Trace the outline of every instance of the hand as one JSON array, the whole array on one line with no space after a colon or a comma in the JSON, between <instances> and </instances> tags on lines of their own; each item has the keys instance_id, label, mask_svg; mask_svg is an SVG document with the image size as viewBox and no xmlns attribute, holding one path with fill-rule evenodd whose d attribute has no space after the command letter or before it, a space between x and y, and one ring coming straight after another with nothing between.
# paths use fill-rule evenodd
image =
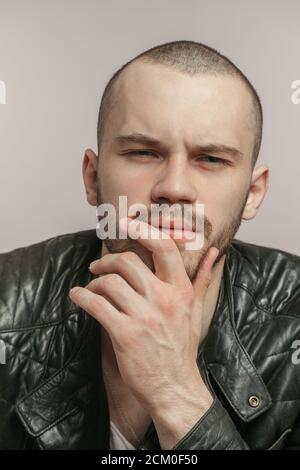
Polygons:
<instances>
[{"instance_id":1,"label":"hand","mask_svg":"<svg viewBox=\"0 0 300 470\"><path fill-rule=\"evenodd\" d=\"M163 403L174 395L174 390L181 390L193 381L198 384L200 375L196 363L198 348L202 340L202 327L203 305L207 289L210 283L212 266L218 254L218 248L212 247L209 251L192 284L185 270L183 261L174 239L146 239L139 237L138 241L152 253L155 270L155 274L145 265L139 256L132 252L125 252L118 254L107 254L100 259L90 268L93 273L101 276L93 280L85 288L77 287L70 291L71 300L93 316L107 331L111 339L122 379L145 408L150 410L159 403ZM144 230L148 230L149 226L144 222L131 221L128 225L128 234L132 236L136 222L140 224L140 234Z\"/></svg>"}]
</instances>

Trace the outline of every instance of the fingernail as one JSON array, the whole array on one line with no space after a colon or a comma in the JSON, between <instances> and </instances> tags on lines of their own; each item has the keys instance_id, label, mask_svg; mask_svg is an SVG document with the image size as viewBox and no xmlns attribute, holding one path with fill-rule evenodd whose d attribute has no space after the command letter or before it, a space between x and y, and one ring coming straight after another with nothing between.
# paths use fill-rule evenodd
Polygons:
<instances>
[{"instance_id":1,"label":"fingernail","mask_svg":"<svg viewBox=\"0 0 300 470\"><path fill-rule=\"evenodd\" d=\"M89 265L89 269L93 268L97 263L97 259L96 261L94 261Z\"/></svg>"},{"instance_id":2,"label":"fingernail","mask_svg":"<svg viewBox=\"0 0 300 470\"><path fill-rule=\"evenodd\" d=\"M71 295L77 292L80 288L81 287L76 287L78 286L74 287L70 290L70 293Z\"/></svg>"}]
</instances>

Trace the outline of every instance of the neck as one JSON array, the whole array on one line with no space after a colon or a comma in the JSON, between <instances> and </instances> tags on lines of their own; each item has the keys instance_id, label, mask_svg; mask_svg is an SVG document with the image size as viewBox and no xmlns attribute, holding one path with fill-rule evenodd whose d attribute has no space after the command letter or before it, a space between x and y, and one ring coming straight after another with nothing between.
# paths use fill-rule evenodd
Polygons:
<instances>
[{"instance_id":1,"label":"neck","mask_svg":"<svg viewBox=\"0 0 300 470\"><path fill-rule=\"evenodd\" d=\"M203 340L206 336L214 314L217 302L220 289L226 255L224 255L214 267L212 270L211 279L204 301L203 312L202 338Z\"/></svg>"}]
</instances>

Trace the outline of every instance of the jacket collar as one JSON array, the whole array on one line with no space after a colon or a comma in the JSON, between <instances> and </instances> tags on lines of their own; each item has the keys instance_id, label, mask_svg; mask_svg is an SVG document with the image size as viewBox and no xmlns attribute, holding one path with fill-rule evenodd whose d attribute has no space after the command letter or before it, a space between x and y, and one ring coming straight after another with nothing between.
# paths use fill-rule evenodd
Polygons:
<instances>
[{"instance_id":1,"label":"jacket collar","mask_svg":"<svg viewBox=\"0 0 300 470\"><path fill-rule=\"evenodd\" d=\"M85 315L86 319L85 327L74 345L74 354L66 364L17 403L16 411L28 433L36 439L40 448L46 449L109 449L109 413L106 393L102 376L101 357L101 326L90 316L78 308L78 314ZM226 257L217 304L209 332L199 351L198 361L203 363L206 369L210 373L227 400L228 404L243 421L250 421L270 407L272 402L266 387L240 340L234 324L234 305L232 289L238 260L233 255L231 248ZM258 396L259 404L254 408L249 403L250 396ZM151 425L147 434L156 439L155 431ZM99 257L97 252L94 259Z\"/></svg>"}]
</instances>

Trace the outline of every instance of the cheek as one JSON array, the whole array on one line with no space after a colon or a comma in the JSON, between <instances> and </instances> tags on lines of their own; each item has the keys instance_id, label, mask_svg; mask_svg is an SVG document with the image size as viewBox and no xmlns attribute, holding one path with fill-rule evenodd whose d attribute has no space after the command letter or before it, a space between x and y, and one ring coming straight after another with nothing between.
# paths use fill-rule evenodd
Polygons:
<instances>
[{"instance_id":1,"label":"cheek","mask_svg":"<svg viewBox=\"0 0 300 470\"><path fill-rule=\"evenodd\" d=\"M219 184L216 185L211 197L204 201L205 207L205 214L216 230L221 227L232 218L239 213L244 200L246 196L246 192L245 181L237 180L225 181L223 185Z\"/></svg>"},{"instance_id":2,"label":"cheek","mask_svg":"<svg viewBox=\"0 0 300 470\"><path fill-rule=\"evenodd\" d=\"M99 169L99 181L103 199L116 204L119 196L128 196L128 204L145 201L148 202L150 193L151 176L144 173L142 174L137 174L133 167L129 167L112 160L110 164L103 164Z\"/></svg>"}]
</instances>

